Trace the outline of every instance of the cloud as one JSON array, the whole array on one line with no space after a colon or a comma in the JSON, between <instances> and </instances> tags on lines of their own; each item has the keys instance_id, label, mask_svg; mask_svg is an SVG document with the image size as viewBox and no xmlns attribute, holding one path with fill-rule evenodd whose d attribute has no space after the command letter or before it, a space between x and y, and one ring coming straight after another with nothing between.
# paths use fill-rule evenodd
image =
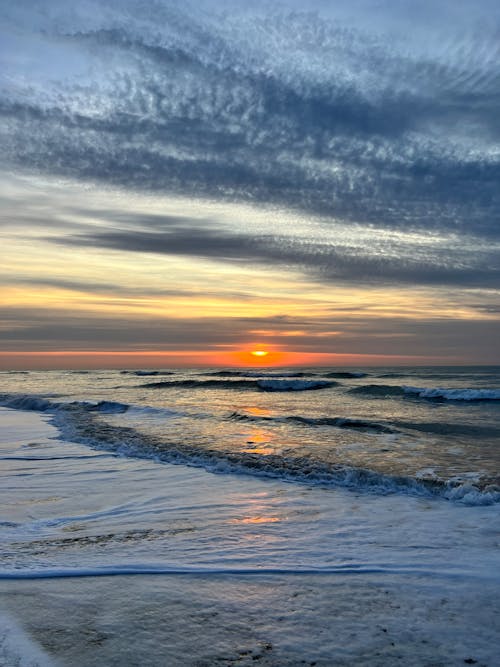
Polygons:
<instances>
[{"instance_id":1,"label":"cloud","mask_svg":"<svg viewBox=\"0 0 500 667\"><path fill-rule=\"evenodd\" d=\"M94 295L115 296L121 299L128 299L181 297L186 299L200 297L200 289L176 288L159 288L144 285L136 287L115 283L95 282L55 277L49 277L38 275L32 276L10 275L0 274L0 280L3 286L26 286L40 289L45 287L59 289L74 292L79 292L88 296ZM240 291L225 290L222 294L221 291L203 289L203 298L211 297L216 298L236 299L240 301L253 301L256 297Z\"/></svg>"},{"instance_id":2,"label":"cloud","mask_svg":"<svg viewBox=\"0 0 500 667\"><path fill-rule=\"evenodd\" d=\"M8 23L23 24L24 38L10 39L0 112L1 136L8 165L138 189L285 206L382 228L441 230L498 238L500 155L499 93L497 32L499 18L489 2L478 3L490 12L490 25L483 29L478 49L478 8L468 16L451 8L445 33L439 12L427 5L419 22L409 23L410 4L402 12L395 3L339 3L338 13L319 1L308 13L299 10L301 3L282 4L281 9L265 10L265 3L235 4L232 13L224 12L224 3L208 2L196 7L177 2L141 3L108 1L100 5L82 1L70 13L62 3L22 4L22 10L6 9ZM426 49L416 38L423 25L427 30ZM37 80L29 71L30 56L36 67ZM25 65L18 64L23 49Z\"/></svg>"},{"instance_id":3,"label":"cloud","mask_svg":"<svg viewBox=\"0 0 500 667\"><path fill-rule=\"evenodd\" d=\"M2 146L4 237L8 254L2 281L32 299L33 287L81 292L90 298L70 297L68 313L46 307L7 309L0 328L5 349L88 347L179 349L241 344L251 331L267 332L270 343L292 336L296 349L378 353L434 350L445 356L447 347L467 355L472 340L485 359L494 357L500 265L500 79L498 75L500 6L492 0L469 3L398 0L316 0L273 3L262 0L158 0L148 3L137 0L19 0L0 7L0 141ZM409 301L420 286L428 304L417 306L419 322L361 311L356 304L325 318L232 318L230 299L285 296L319 312L336 288L406 287ZM216 318L145 318L133 313L104 316L91 310L106 300L159 296L174 313L176 297L186 297L183 314L197 308L197 288L203 297L227 298L231 327ZM178 276L168 273L173 262L162 262L158 282L138 253L165 258L190 258ZM461 319L440 321L421 312L444 300L449 287L454 312L463 304ZM321 287L321 306L311 298L315 283ZM76 311L84 301L89 312Z\"/></svg>"},{"instance_id":4,"label":"cloud","mask_svg":"<svg viewBox=\"0 0 500 667\"><path fill-rule=\"evenodd\" d=\"M429 317L417 322L407 318L390 317L373 319L373 317L323 317L308 320L287 316L240 318L151 318L135 315L119 318L89 312L78 315L60 309L19 308L3 308L0 343L3 350L33 350L48 351L65 349L68 340L72 341L71 350L115 350L119 351L148 350L174 350L178 351L207 350L217 351L247 347L252 337L271 345L282 345L288 342L286 334L293 333L293 349L298 352L429 356L430 352L445 359L451 358L474 359L478 362L490 363L496 358L500 331L500 321L491 319L470 321ZM481 339L481 350L470 349L471 339Z\"/></svg>"},{"instance_id":5,"label":"cloud","mask_svg":"<svg viewBox=\"0 0 500 667\"><path fill-rule=\"evenodd\" d=\"M494 287L500 283L500 249L477 245L477 240L471 239L475 249L463 249L456 239L445 239L446 243L430 240L419 247L403 238L379 238L374 234L367 240L360 231L354 246L340 239L336 242L284 237L271 234L252 235L220 228L213 225L203 227L188 218L179 226L179 218L172 223L169 218L163 230L125 229L109 231L94 230L85 234L76 234L48 239L59 244L140 253L194 257L226 262L259 264L265 266L294 268L321 282L371 284L443 285L469 287ZM157 219L157 227L161 226Z\"/></svg>"}]
</instances>

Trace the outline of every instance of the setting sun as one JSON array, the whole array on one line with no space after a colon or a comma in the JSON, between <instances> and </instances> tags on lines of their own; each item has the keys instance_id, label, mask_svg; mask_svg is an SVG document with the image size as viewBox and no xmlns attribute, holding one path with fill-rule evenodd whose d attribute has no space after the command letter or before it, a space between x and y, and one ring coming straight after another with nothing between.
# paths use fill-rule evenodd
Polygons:
<instances>
[{"instance_id":1,"label":"setting sun","mask_svg":"<svg viewBox=\"0 0 500 667\"><path fill-rule=\"evenodd\" d=\"M253 350L255 351L251 351L251 354L256 357L264 357L268 355L268 352L263 350Z\"/></svg>"}]
</instances>

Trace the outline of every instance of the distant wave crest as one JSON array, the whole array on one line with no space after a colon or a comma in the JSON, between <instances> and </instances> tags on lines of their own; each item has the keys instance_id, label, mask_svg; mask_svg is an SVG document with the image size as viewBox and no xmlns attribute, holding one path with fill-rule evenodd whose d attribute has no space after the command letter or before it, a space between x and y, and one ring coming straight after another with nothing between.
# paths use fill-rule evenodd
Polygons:
<instances>
[{"instance_id":1,"label":"distant wave crest","mask_svg":"<svg viewBox=\"0 0 500 667\"><path fill-rule=\"evenodd\" d=\"M203 373L201 374L210 377L239 377L271 379L276 378L297 378L316 377L318 374L314 372L296 371L271 372L254 370L220 370L218 371L214 371Z\"/></svg>"},{"instance_id":2,"label":"distant wave crest","mask_svg":"<svg viewBox=\"0 0 500 667\"><path fill-rule=\"evenodd\" d=\"M120 375L132 375L141 377L146 376L162 376L175 375L175 372L171 371L155 370L124 370L120 371Z\"/></svg>"},{"instance_id":3,"label":"distant wave crest","mask_svg":"<svg viewBox=\"0 0 500 667\"><path fill-rule=\"evenodd\" d=\"M270 379L297 378L326 378L345 379L366 377L368 373L359 371L333 371L323 372L319 371L315 372L311 371L275 371L271 372L263 370L220 370L201 374L212 377L234 377Z\"/></svg>"},{"instance_id":4,"label":"distant wave crest","mask_svg":"<svg viewBox=\"0 0 500 667\"><path fill-rule=\"evenodd\" d=\"M365 372L345 371L335 371L329 372L324 374L324 377L331 378L344 379L348 379L361 378L365 377L369 374Z\"/></svg>"},{"instance_id":5,"label":"distant wave crest","mask_svg":"<svg viewBox=\"0 0 500 667\"><path fill-rule=\"evenodd\" d=\"M164 389L181 388L193 388L242 390L257 390L273 392L278 391L300 391L324 389L337 386L339 383L329 380L278 379L264 379L226 380L222 379L200 380L190 380L164 381L148 383L141 386L152 388Z\"/></svg>"}]
</instances>

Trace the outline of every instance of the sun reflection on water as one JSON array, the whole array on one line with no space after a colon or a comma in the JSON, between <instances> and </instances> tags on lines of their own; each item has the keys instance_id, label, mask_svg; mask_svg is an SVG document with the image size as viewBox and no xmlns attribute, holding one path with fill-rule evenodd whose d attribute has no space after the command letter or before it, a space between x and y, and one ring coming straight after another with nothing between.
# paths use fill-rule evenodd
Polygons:
<instances>
[{"instance_id":1,"label":"sun reflection on water","mask_svg":"<svg viewBox=\"0 0 500 667\"><path fill-rule=\"evenodd\" d=\"M230 523L237 524L253 524L276 523L282 520L278 517L255 516L257 517L247 517L234 519L230 521Z\"/></svg>"},{"instance_id":2,"label":"sun reflection on water","mask_svg":"<svg viewBox=\"0 0 500 667\"><path fill-rule=\"evenodd\" d=\"M271 416L271 412L269 409L256 406L244 406L244 411L250 415L256 417L267 417Z\"/></svg>"}]
</instances>

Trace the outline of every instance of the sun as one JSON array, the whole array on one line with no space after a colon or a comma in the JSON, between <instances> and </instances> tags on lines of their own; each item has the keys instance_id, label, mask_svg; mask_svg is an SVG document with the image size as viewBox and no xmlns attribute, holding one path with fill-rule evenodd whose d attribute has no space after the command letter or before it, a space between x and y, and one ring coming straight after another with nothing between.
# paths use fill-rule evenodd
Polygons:
<instances>
[{"instance_id":1,"label":"sun","mask_svg":"<svg viewBox=\"0 0 500 667\"><path fill-rule=\"evenodd\" d=\"M232 365L244 367L244 366L261 368L280 365L285 365L289 355L281 350L274 348L268 347L258 343L254 343L252 347L250 345L232 353Z\"/></svg>"}]
</instances>

